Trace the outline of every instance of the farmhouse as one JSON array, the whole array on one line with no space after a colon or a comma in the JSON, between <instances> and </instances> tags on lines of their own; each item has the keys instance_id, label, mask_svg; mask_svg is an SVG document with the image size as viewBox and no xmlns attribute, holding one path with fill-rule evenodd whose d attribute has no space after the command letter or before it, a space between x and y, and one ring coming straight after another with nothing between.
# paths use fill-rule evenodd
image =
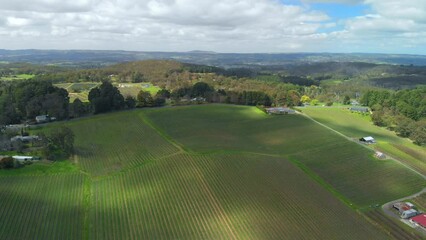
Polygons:
<instances>
[{"instance_id":1,"label":"farmhouse","mask_svg":"<svg viewBox=\"0 0 426 240\"><path fill-rule=\"evenodd\" d=\"M274 108L266 108L266 112L269 114L294 114L297 112L294 110L289 108L281 107L276 107Z\"/></svg>"},{"instance_id":2,"label":"farmhouse","mask_svg":"<svg viewBox=\"0 0 426 240\"><path fill-rule=\"evenodd\" d=\"M408 202L398 202L393 204L393 208L394 208L401 214L406 211L411 209L415 206L412 203Z\"/></svg>"},{"instance_id":3,"label":"farmhouse","mask_svg":"<svg viewBox=\"0 0 426 240\"><path fill-rule=\"evenodd\" d=\"M421 214L419 215L414 217L410 219L410 222L418 226L420 226L424 228L426 228L426 214Z\"/></svg>"},{"instance_id":4,"label":"farmhouse","mask_svg":"<svg viewBox=\"0 0 426 240\"><path fill-rule=\"evenodd\" d=\"M365 107L352 107L348 109L353 112L367 113L369 112L369 108Z\"/></svg>"},{"instance_id":5,"label":"farmhouse","mask_svg":"<svg viewBox=\"0 0 426 240\"><path fill-rule=\"evenodd\" d=\"M359 139L359 141L367 143L376 143L375 139L373 137L369 136L368 137L364 137Z\"/></svg>"},{"instance_id":6,"label":"farmhouse","mask_svg":"<svg viewBox=\"0 0 426 240\"><path fill-rule=\"evenodd\" d=\"M35 120L36 120L37 123L45 123L50 122L51 119L50 118L48 115L39 115L41 116L36 116Z\"/></svg>"}]
</instances>

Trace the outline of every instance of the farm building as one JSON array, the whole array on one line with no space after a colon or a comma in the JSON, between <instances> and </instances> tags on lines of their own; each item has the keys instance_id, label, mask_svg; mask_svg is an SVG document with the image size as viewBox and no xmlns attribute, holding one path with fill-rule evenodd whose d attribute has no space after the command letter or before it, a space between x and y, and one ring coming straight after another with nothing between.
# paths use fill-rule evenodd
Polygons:
<instances>
[{"instance_id":1,"label":"farm building","mask_svg":"<svg viewBox=\"0 0 426 240\"><path fill-rule=\"evenodd\" d=\"M369 108L365 107L353 107L349 108L350 111L355 112L365 113L369 113Z\"/></svg>"},{"instance_id":2,"label":"farm building","mask_svg":"<svg viewBox=\"0 0 426 240\"><path fill-rule=\"evenodd\" d=\"M45 123L50 122L51 118L47 115L39 115L41 116L36 116L35 120L36 120L37 123Z\"/></svg>"},{"instance_id":3,"label":"farm building","mask_svg":"<svg viewBox=\"0 0 426 240\"><path fill-rule=\"evenodd\" d=\"M414 205L412 203L408 202L398 202L393 204L393 208L394 208L401 214L406 211L409 210L413 209Z\"/></svg>"},{"instance_id":4,"label":"farm building","mask_svg":"<svg viewBox=\"0 0 426 240\"><path fill-rule=\"evenodd\" d=\"M297 112L294 110L289 108L281 107L276 107L274 108L266 108L266 112L269 114L294 114Z\"/></svg>"},{"instance_id":5,"label":"farm building","mask_svg":"<svg viewBox=\"0 0 426 240\"><path fill-rule=\"evenodd\" d=\"M359 139L359 141L367 143L376 143L375 139L373 137L369 136L368 137L364 137Z\"/></svg>"},{"instance_id":6,"label":"farm building","mask_svg":"<svg viewBox=\"0 0 426 240\"><path fill-rule=\"evenodd\" d=\"M29 142L39 140L39 137L37 136L17 136L13 137L9 140L12 142L20 141L25 142Z\"/></svg>"},{"instance_id":7,"label":"farm building","mask_svg":"<svg viewBox=\"0 0 426 240\"><path fill-rule=\"evenodd\" d=\"M401 218L405 219L413 217L417 215L418 215L418 211L414 209L411 209L407 210L403 212L402 211Z\"/></svg>"},{"instance_id":8,"label":"farm building","mask_svg":"<svg viewBox=\"0 0 426 240\"><path fill-rule=\"evenodd\" d=\"M421 214L419 215L414 217L410 219L410 222L418 226L420 226L424 228L426 228L426 214Z\"/></svg>"},{"instance_id":9,"label":"farm building","mask_svg":"<svg viewBox=\"0 0 426 240\"><path fill-rule=\"evenodd\" d=\"M27 161L40 160L38 157L28 156L20 156L16 155L12 157L15 160L21 162Z\"/></svg>"}]
</instances>

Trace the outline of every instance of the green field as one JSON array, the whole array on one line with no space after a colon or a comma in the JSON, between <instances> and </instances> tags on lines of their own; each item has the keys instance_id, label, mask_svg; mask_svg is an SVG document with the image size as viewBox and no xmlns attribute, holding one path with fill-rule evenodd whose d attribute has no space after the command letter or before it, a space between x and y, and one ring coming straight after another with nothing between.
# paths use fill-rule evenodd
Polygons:
<instances>
[{"instance_id":1,"label":"green field","mask_svg":"<svg viewBox=\"0 0 426 240\"><path fill-rule=\"evenodd\" d=\"M0 177L0 194L1 204L0 217L1 221L0 230L0 239L83 239L85 209L84 206L84 177L80 174L66 174L64 175L36 176L4 177Z\"/></svg>"},{"instance_id":2,"label":"green field","mask_svg":"<svg viewBox=\"0 0 426 240\"><path fill-rule=\"evenodd\" d=\"M352 142L300 115L269 116L257 109L240 106L233 106L210 105L208 106L184 107L169 109L160 109L146 112L147 117L168 135L179 143L192 151L206 153L213 152L234 151L253 152L289 156L294 162L307 170L314 178L318 176L325 181L323 185L330 186L343 196L340 196L356 207L365 208L371 205L380 204L418 192L426 185L423 179L409 170L392 161L377 160L373 157L374 153Z\"/></svg>"},{"instance_id":3,"label":"green field","mask_svg":"<svg viewBox=\"0 0 426 240\"><path fill-rule=\"evenodd\" d=\"M372 205L400 198L418 191L425 185L424 180L395 162L375 160L371 152L300 115L270 116L254 107L223 105L204 105L172 108L149 109L118 112L51 124L41 131L46 131L64 124L75 132L76 156L67 162L58 162L51 165L35 164L13 172L0 170L1 219L8 219L8 223L0 225L0 239L260 239L389 239L388 234L371 224L357 208L365 209Z\"/></svg>"},{"instance_id":4,"label":"green field","mask_svg":"<svg viewBox=\"0 0 426 240\"><path fill-rule=\"evenodd\" d=\"M218 155L208 156L183 154L161 160L154 164L149 165L104 181L95 182L91 217L93 224L90 234L90 239L298 239L385 239L387 238L371 226L359 215L351 210L316 183L305 176L303 172L288 162L282 159L244 154L232 155Z\"/></svg>"},{"instance_id":5,"label":"green field","mask_svg":"<svg viewBox=\"0 0 426 240\"><path fill-rule=\"evenodd\" d=\"M371 147L387 153L410 166L423 174L426 174L426 148L415 145L408 139L399 137L393 132L377 126L373 125L371 121L370 116L357 113L352 113L348 110L343 108L307 107L300 109L305 113L316 120L356 140L362 137L368 136L372 136L379 142Z\"/></svg>"},{"instance_id":6,"label":"green field","mask_svg":"<svg viewBox=\"0 0 426 240\"><path fill-rule=\"evenodd\" d=\"M148 82L144 82L140 83L117 83L115 84L118 88L123 96L131 96L136 97L141 90L149 92L152 96L156 96L154 95L160 90L161 90L158 86L154 86L154 85Z\"/></svg>"},{"instance_id":7,"label":"green field","mask_svg":"<svg viewBox=\"0 0 426 240\"><path fill-rule=\"evenodd\" d=\"M32 78L36 75L28 74L16 74L18 75L13 75L0 77L0 80L6 81L23 80L27 80Z\"/></svg>"}]
</instances>

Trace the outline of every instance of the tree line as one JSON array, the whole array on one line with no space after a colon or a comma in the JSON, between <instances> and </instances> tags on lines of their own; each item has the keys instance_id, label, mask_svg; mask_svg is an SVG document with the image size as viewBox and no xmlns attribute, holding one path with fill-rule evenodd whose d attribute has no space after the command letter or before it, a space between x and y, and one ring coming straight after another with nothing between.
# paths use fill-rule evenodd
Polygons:
<instances>
[{"instance_id":1,"label":"tree line","mask_svg":"<svg viewBox=\"0 0 426 240\"><path fill-rule=\"evenodd\" d=\"M375 125L387 127L392 130L396 131L400 136L409 138L419 145L426 145L426 87L408 90L402 90L393 92L382 90L375 90L367 91L361 98L360 103L371 108L373 112L372 119Z\"/></svg>"}]
</instances>

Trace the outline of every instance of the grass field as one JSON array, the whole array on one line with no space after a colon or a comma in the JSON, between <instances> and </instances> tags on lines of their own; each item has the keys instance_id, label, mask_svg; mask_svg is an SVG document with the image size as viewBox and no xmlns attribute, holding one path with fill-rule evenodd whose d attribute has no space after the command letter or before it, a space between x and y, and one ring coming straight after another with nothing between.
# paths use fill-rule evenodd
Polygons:
<instances>
[{"instance_id":1,"label":"grass field","mask_svg":"<svg viewBox=\"0 0 426 240\"><path fill-rule=\"evenodd\" d=\"M115 84L118 88L123 96L131 96L136 97L141 90L142 90L149 92L153 97L160 90L161 90L158 86L154 86L154 85L148 82L143 82L141 83L117 83Z\"/></svg>"},{"instance_id":2,"label":"grass field","mask_svg":"<svg viewBox=\"0 0 426 240\"><path fill-rule=\"evenodd\" d=\"M390 239L389 235L367 221L362 213L351 208L367 208L372 204L393 200L418 191L425 185L424 180L394 162L377 160L371 157L373 152L359 146L304 117L296 115L270 116L253 107L222 105L204 105L172 108L138 110L112 113L50 124L42 130L48 130L64 124L74 130L75 136L76 156L69 162L58 162L51 165L35 164L13 172L0 171L0 192L1 200L0 219L8 219L8 223L0 225L0 239L260 239Z\"/></svg>"},{"instance_id":3,"label":"grass field","mask_svg":"<svg viewBox=\"0 0 426 240\"><path fill-rule=\"evenodd\" d=\"M356 139L367 136L372 136L379 142L372 146L376 149L385 152L409 165L420 172L426 175L426 148L415 145L408 139L398 137L394 132L373 125L369 116L357 113L352 113L346 109L336 108L306 107L301 109L302 111L318 121L340 132L349 137Z\"/></svg>"},{"instance_id":4,"label":"grass field","mask_svg":"<svg viewBox=\"0 0 426 240\"><path fill-rule=\"evenodd\" d=\"M16 74L18 75L13 75L0 77L0 80L8 81L21 80L27 80L32 78L36 75L28 74Z\"/></svg>"}]
</instances>

